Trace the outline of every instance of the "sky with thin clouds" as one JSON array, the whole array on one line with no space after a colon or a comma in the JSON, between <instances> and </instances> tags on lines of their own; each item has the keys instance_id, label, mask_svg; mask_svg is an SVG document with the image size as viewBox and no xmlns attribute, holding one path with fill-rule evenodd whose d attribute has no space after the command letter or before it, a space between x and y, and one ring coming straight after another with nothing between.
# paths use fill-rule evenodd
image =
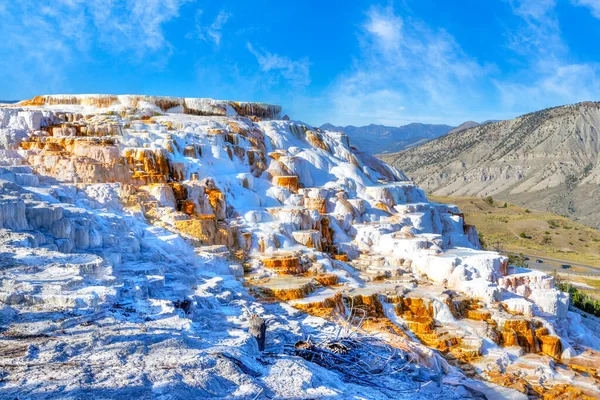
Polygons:
<instances>
[{"instance_id":1,"label":"sky with thin clouds","mask_svg":"<svg viewBox=\"0 0 600 400\"><path fill-rule=\"evenodd\" d=\"M458 124L468 120L506 119L543 108L600 98L600 0L402 0L393 2L345 1L228 1L213 2L198 0L55 0L51 2L0 0L0 99L13 100L54 93L132 93L271 102L282 105L291 117L311 124L362 125L371 124L402 125L412 122Z\"/></svg>"}]
</instances>

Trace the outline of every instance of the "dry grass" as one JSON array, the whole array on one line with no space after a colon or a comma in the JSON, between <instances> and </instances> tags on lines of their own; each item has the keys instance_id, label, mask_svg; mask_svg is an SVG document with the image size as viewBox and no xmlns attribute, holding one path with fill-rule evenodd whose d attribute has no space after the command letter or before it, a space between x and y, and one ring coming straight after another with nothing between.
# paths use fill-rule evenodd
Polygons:
<instances>
[{"instance_id":1,"label":"dry grass","mask_svg":"<svg viewBox=\"0 0 600 400\"><path fill-rule=\"evenodd\" d=\"M555 214L526 209L509 203L505 209L503 200L489 204L484 198L456 197L442 197L429 195L430 201L448 204L456 204L464 214L467 223L475 225L488 247L493 249L499 246L502 250L519 253L532 254L543 257L554 258L571 262L600 267L600 231ZM520 237L521 233L525 234L528 238Z\"/></svg>"}]
</instances>

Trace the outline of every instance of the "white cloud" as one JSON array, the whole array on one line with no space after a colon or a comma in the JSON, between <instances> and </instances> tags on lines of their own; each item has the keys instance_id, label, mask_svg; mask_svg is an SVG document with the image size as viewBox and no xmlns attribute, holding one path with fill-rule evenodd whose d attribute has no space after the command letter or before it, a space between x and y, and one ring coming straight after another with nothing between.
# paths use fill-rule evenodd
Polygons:
<instances>
[{"instance_id":1,"label":"white cloud","mask_svg":"<svg viewBox=\"0 0 600 400\"><path fill-rule=\"evenodd\" d=\"M443 29L434 29L408 14L400 14L391 7L383 8L372 7L366 14L366 20L358 32L360 51L349 70L339 75L327 92L330 112L324 118L335 124L364 124L373 122L396 125L417 121L436 123L460 123L467 119L481 120L507 118L547 107L596 99L600 89L600 64L579 62L563 39L556 9L557 0L509 0L509 9L515 16L516 27L506 32L508 55L506 69L477 60L466 53L454 37ZM600 9L600 0L571 0L580 4Z\"/></svg>"},{"instance_id":2,"label":"white cloud","mask_svg":"<svg viewBox=\"0 0 600 400\"><path fill-rule=\"evenodd\" d=\"M511 0L510 3L513 9L514 13L524 18L532 18L537 20L541 19L554 9L556 4L556 0Z\"/></svg>"},{"instance_id":3,"label":"white cloud","mask_svg":"<svg viewBox=\"0 0 600 400\"><path fill-rule=\"evenodd\" d=\"M397 15L391 7L370 9L367 14L367 20L359 32L360 54L349 71L339 76L330 89L330 97L333 110L330 119L338 123L364 123L373 121L390 124L412 123L409 119L417 113L432 113L423 117L429 121L439 121L441 115L456 112L478 96L476 86L479 78L489 70L466 54L451 35L445 31L431 29L421 21ZM442 111L433 113L432 109Z\"/></svg>"},{"instance_id":4,"label":"white cloud","mask_svg":"<svg viewBox=\"0 0 600 400\"><path fill-rule=\"evenodd\" d=\"M368 22L364 25L364 29L371 34L373 38L377 41L382 48L389 49L397 49L400 43L402 33L403 23L402 19L390 12L389 12L384 16L380 14L375 10L371 10L369 14L370 17Z\"/></svg>"},{"instance_id":5,"label":"white cloud","mask_svg":"<svg viewBox=\"0 0 600 400\"><path fill-rule=\"evenodd\" d=\"M524 56L528 65L515 78L494 81L499 92L504 107L521 111L530 111L547 107L595 99L600 89L600 66L596 64L573 62L573 57L562 37L555 9L555 1L528 0L517 3L511 3L514 14L522 18L523 26L515 33L522 38L519 42L514 40L510 43L512 49ZM592 0L579 0L590 4Z\"/></svg>"},{"instance_id":6,"label":"white cloud","mask_svg":"<svg viewBox=\"0 0 600 400\"><path fill-rule=\"evenodd\" d=\"M221 10L209 26L204 26L201 22L202 10L199 10L196 15L196 25L194 31L187 35L187 37L196 37L202 40L214 42L217 46L220 45L223 27L232 16L230 13Z\"/></svg>"},{"instance_id":7,"label":"white cloud","mask_svg":"<svg viewBox=\"0 0 600 400\"><path fill-rule=\"evenodd\" d=\"M52 90L56 87L69 87L63 84L69 79L65 74L66 69L76 66L78 61L88 62L98 54L108 53L125 57L133 63L151 63L158 65L165 62L171 51L171 45L164 35L163 25L178 16L180 7L189 0L170 0L122 1L112 0L96 1L74 0L56 0L47 4L32 0L2 3L1 12L0 35L4 40L0 53L0 80L18 80L21 89L13 91L37 93L41 81L45 90Z\"/></svg>"},{"instance_id":8,"label":"white cloud","mask_svg":"<svg viewBox=\"0 0 600 400\"><path fill-rule=\"evenodd\" d=\"M221 36L222 36L221 31L223 27L228 20L232 15L223 11L220 11L216 18L210 26L207 32L208 34L213 40L217 45L220 44Z\"/></svg>"},{"instance_id":9,"label":"white cloud","mask_svg":"<svg viewBox=\"0 0 600 400\"><path fill-rule=\"evenodd\" d=\"M592 65L584 64L563 64L557 63L546 73L541 75L536 79L528 83L508 82L496 82L504 107L515 108L521 112L537 110L550 106L560 105L595 99L600 91L600 82L598 78L598 68Z\"/></svg>"},{"instance_id":10,"label":"white cloud","mask_svg":"<svg viewBox=\"0 0 600 400\"><path fill-rule=\"evenodd\" d=\"M255 49L251 43L247 43L248 50L256 57L261 71L265 74L264 78L269 84L274 84L282 78L293 86L302 87L310 85L310 63L308 59L304 58L297 61L294 61L287 57L274 54L268 52L263 49Z\"/></svg>"},{"instance_id":11,"label":"white cloud","mask_svg":"<svg viewBox=\"0 0 600 400\"><path fill-rule=\"evenodd\" d=\"M568 51L561 38L559 22L554 10L556 4L555 0L521 0L519 1L511 1L511 5L513 13L522 20L521 26L513 32L509 32L509 47L518 54L529 56L534 56L538 55L542 57L555 56Z\"/></svg>"},{"instance_id":12,"label":"white cloud","mask_svg":"<svg viewBox=\"0 0 600 400\"><path fill-rule=\"evenodd\" d=\"M137 54L143 54L149 51L154 52L170 47L170 43L165 39L162 25L167 22L179 16L179 8L189 0L128 0L124 3L117 0L107 0L100 2L80 2L76 0L71 0L80 4L91 16L92 21L101 42L108 49L119 52L129 51L133 50Z\"/></svg>"},{"instance_id":13,"label":"white cloud","mask_svg":"<svg viewBox=\"0 0 600 400\"><path fill-rule=\"evenodd\" d=\"M588 7L591 11L592 15L596 18L600 19L600 0L572 0L573 5Z\"/></svg>"}]
</instances>

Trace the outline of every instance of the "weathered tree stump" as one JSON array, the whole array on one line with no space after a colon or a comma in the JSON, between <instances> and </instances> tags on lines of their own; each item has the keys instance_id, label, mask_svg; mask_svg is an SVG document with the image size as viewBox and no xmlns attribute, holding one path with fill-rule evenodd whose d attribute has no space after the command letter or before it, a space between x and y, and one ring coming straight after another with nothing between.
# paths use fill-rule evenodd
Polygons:
<instances>
[{"instance_id":1,"label":"weathered tree stump","mask_svg":"<svg viewBox=\"0 0 600 400\"><path fill-rule=\"evenodd\" d=\"M263 318L253 313L250 318L249 327L249 333L256 339L258 346L259 351L264 351L266 338L266 324Z\"/></svg>"}]
</instances>

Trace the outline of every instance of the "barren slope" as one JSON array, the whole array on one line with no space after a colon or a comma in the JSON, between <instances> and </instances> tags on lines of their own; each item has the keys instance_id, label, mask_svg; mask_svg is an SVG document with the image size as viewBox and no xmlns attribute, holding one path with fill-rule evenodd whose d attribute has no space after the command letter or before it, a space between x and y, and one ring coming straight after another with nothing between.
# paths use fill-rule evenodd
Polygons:
<instances>
[{"instance_id":1,"label":"barren slope","mask_svg":"<svg viewBox=\"0 0 600 400\"><path fill-rule=\"evenodd\" d=\"M426 190L438 195L467 196L491 196L535 209L539 209L573 217L593 226L600 225L600 205L594 200L599 195L600 171L598 160L600 117L600 103L588 102L544 110L522 116L515 119L488 124L445 136L415 148L391 155L381 156L386 161L403 170Z\"/></svg>"}]
</instances>

